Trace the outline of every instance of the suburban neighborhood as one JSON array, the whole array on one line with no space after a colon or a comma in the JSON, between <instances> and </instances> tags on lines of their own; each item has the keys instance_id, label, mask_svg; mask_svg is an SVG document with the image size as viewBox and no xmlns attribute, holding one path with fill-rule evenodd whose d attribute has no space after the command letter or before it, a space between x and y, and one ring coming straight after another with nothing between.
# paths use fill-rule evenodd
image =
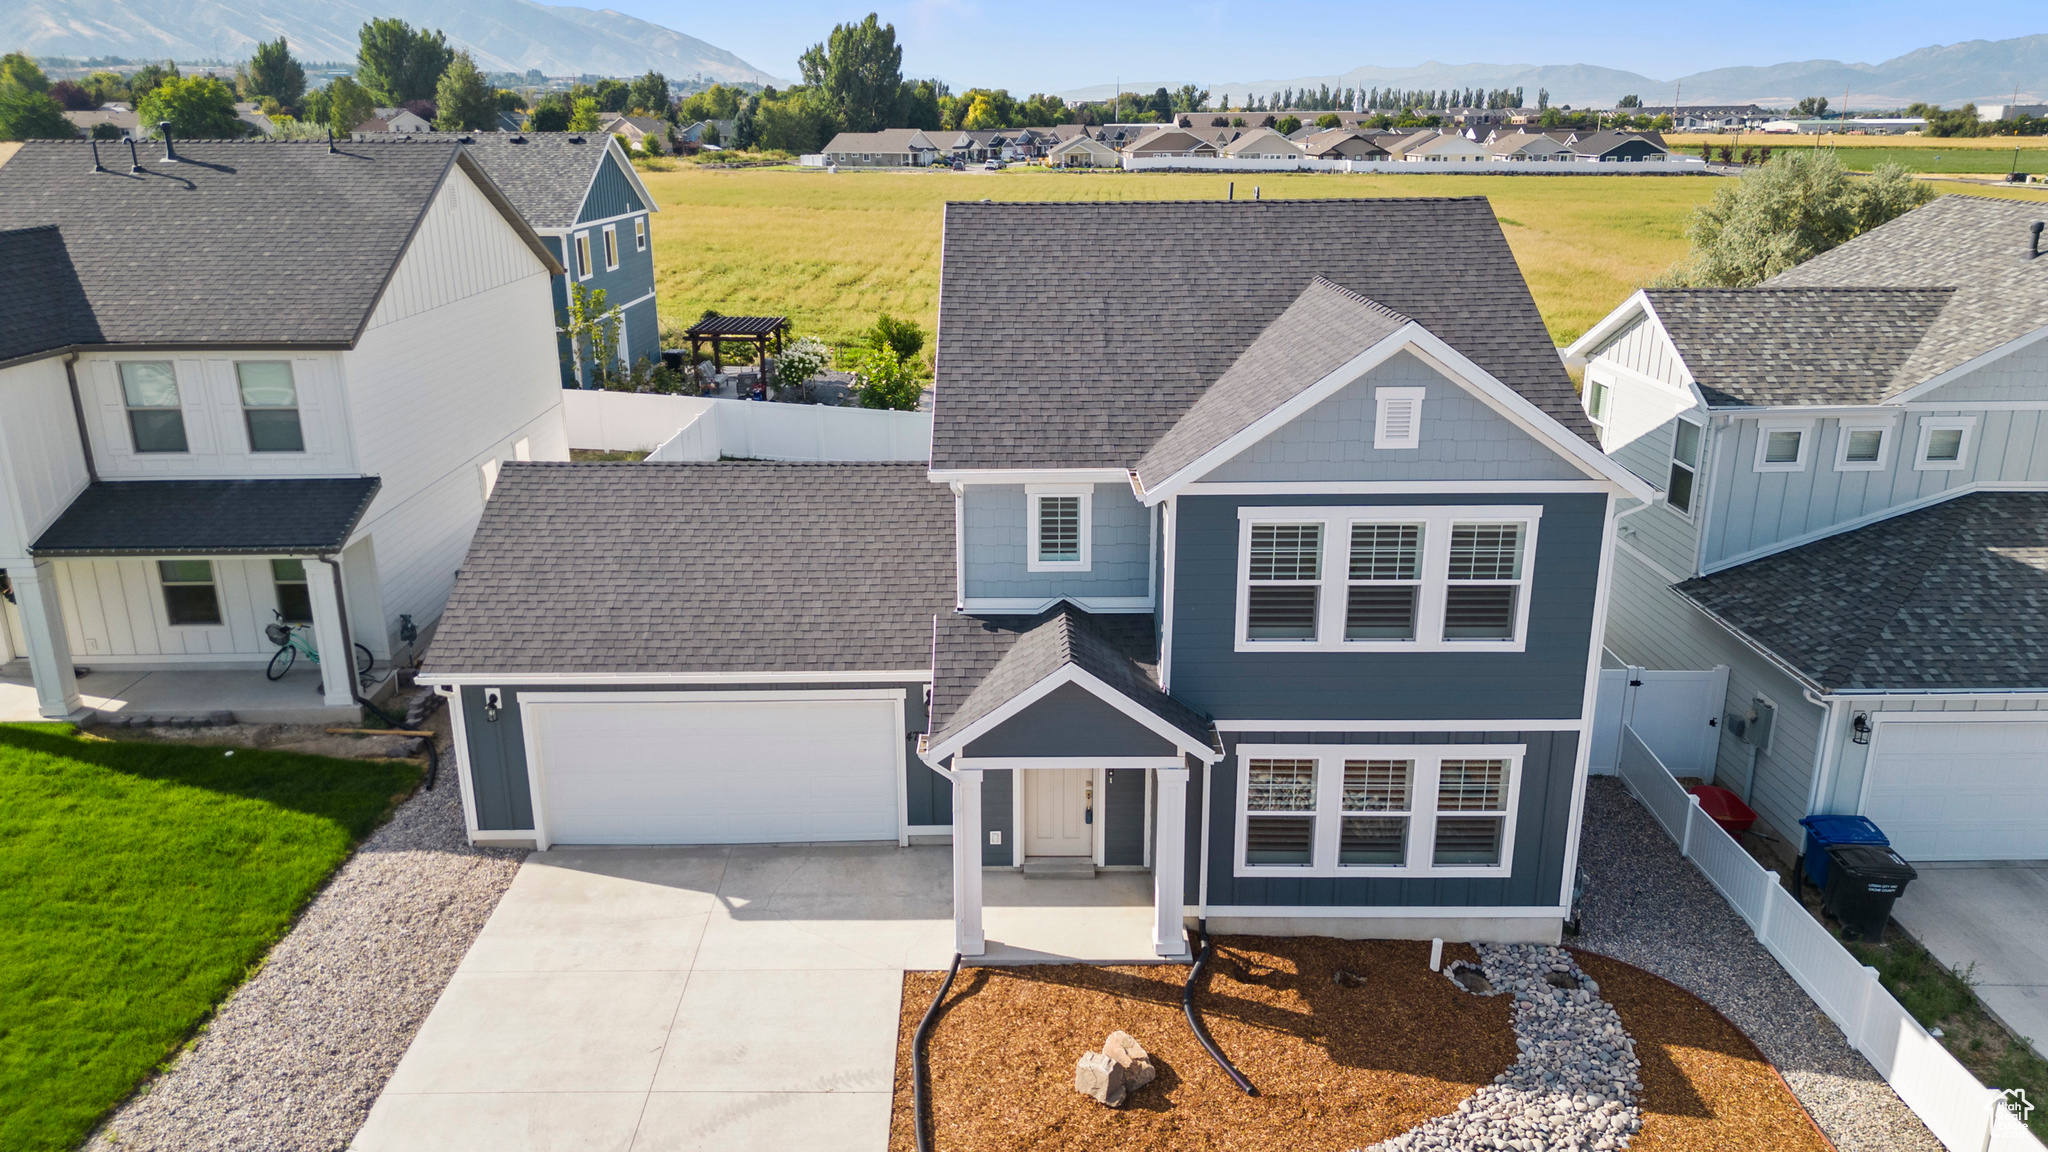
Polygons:
<instances>
[{"instance_id":1,"label":"suburban neighborhood","mask_svg":"<svg viewBox=\"0 0 2048 1152\"><path fill-rule=\"evenodd\" d=\"M316 6L221 55L27 31L0 63L0 979L0 1150L1136 1149L1369 1152L1770 1148L1790 1152L2044 1152L2048 1121L2048 211L2048 77L1937 45L1883 61L1641 75L1615 67L1375 66L1308 80L965 88L924 74L932 43L1013 84L1016 53L867 13L793 49L794 82L709 43L615 11L488 18L454 4L431 25ZM1603 32L1572 48L1644 69Z\"/></svg>"}]
</instances>

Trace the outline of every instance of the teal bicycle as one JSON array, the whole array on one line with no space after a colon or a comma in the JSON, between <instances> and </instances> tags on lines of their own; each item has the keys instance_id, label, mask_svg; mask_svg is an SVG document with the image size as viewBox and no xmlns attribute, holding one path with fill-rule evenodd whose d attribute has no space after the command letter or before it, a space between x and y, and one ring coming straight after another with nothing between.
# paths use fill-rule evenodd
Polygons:
<instances>
[{"instance_id":1,"label":"teal bicycle","mask_svg":"<svg viewBox=\"0 0 2048 1152\"><path fill-rule=\"evenodd\" d=\"M317 667L320 663L320 656L311 638L311 625L292 625L284 621L281 612L273 611L278 620L265 626L265 636L278 647L266 670L267 679L274 681L281 679L292 667L298 654L302 653ZM358 677L367 675L373 663L373 655L364 645L357 643L353 646Z\"/></svg>"}]
</instances>

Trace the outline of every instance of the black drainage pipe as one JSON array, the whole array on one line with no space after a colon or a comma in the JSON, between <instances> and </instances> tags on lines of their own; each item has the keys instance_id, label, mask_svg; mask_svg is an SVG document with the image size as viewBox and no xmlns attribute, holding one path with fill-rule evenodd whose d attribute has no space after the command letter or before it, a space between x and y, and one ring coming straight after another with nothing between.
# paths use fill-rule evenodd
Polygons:
<instances>
[{"instance_id":1,"label":"black drainage pipe","mask_svg":"<svg viewBox=\"0 0 2048 1152\"><path fill-rule=\"evenodd\" d=\"M946 977L913 1036L913 1119L917 1152L932 1152L933 1147L929 1109L928 1073L926 1047L929 1036L961 965L962 956L956 952Z\"/></svg>"},{"instance_id":2,"label":"black drainage pipe","mask_svg":"<svg viewBox=\"0 0 2048 1152\"><path fill-rule=\"evenodd\" d=\"M1182 1002L1184 1013L1192 1031L1205 1050L1242 1092L1249 1096L1258 1096L1257 1090L1244 1074L1235 1068L1214 1042L1199 1018L1193 1003L1193 992L1205 969L1213 950L1204 919L1197 922L1198 944L1195 961L1183 989Z\"/></svg>"}]
</instances>

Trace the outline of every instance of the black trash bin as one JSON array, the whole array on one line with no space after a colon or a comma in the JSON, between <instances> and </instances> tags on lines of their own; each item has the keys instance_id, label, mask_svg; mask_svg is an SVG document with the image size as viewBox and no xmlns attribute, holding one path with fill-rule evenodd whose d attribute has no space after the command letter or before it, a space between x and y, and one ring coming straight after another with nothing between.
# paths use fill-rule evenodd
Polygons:
<instances>
[{"instance_id":1,"label":"black trash bin","mask_svg":"<svg viewBox=\"0 0 2048 1152\"><path fill-rule=\"evenodd\" d=\"M1894 903L1918 873L1888 846L1869 844L1850 844L1829 847L1830 869L1824 896L1824 910L1841 922L1843 938L1880 943Z\"/></svg>"}]
</instances>

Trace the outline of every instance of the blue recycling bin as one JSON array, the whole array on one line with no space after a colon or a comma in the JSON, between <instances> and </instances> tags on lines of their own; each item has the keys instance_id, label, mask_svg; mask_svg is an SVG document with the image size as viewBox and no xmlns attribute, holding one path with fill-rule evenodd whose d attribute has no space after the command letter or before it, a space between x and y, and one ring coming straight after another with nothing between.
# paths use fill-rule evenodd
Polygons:
<instances>
[{"instance_id":1,"label":"blue recycling bin","mask_svg":"<svg viewBox=\"0 0 2048 1152\"><path fill-rule=\"evenodd\" d=\"M1815 815L1800 819L1799 823L1806 829L1802 853L1805 876L1824 892L1827 886L1830 864L1829 847L1857 844L1889 846L1889 840L1879 827L1865 817L1852 815Z\"/></svg>"}]
</instances>

